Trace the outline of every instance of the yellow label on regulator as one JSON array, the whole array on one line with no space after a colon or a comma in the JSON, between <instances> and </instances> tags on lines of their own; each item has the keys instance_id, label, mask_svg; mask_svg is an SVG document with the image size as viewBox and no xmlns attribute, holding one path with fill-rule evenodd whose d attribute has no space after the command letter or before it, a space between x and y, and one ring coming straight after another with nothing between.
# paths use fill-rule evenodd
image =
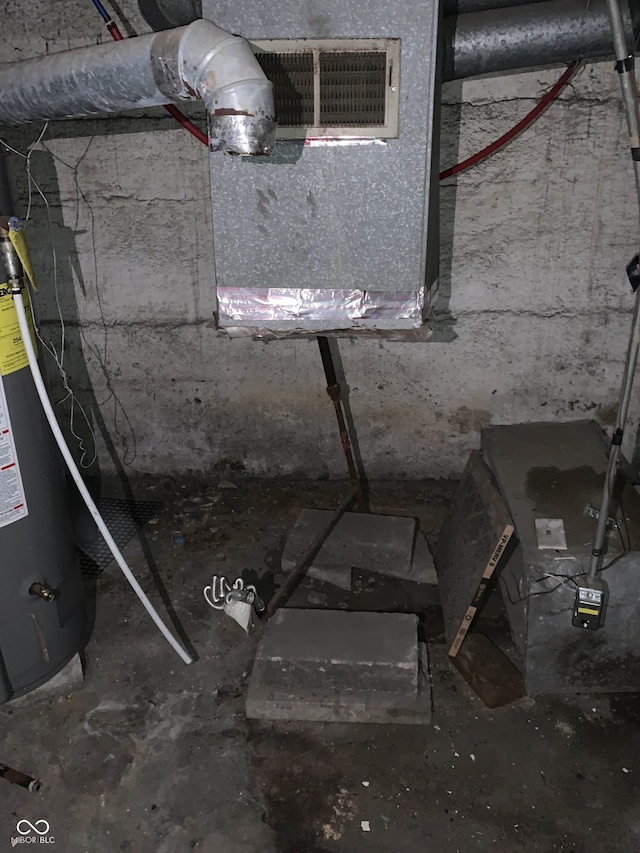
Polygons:
<instances>
[{"instance_id":1,"label":"yellow label on regulator","mask_svg":"<svg viewBox=\"0 0 640 853\"><path fill-rule=\"evenodd\" d=\"M26 351L20 331L17 315L12 295L6 284L0 284L0 374L4 376L28 366L28 360ZM35 349L36 343L28 291L26 289L21 293L33 344Z\"/></svg>"}]
</instances>

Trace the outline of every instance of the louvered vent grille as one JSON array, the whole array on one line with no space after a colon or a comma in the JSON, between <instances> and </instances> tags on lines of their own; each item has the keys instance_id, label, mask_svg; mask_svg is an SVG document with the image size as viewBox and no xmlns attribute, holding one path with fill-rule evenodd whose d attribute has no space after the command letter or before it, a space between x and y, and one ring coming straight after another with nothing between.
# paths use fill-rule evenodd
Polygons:
<instances>
[{"instance_id":1,"label":"louvered vent grille","mask_svg":"<svg viewBox=\"0 0 640 853\"><path fill-rule=\"evenodd\" d=\"M274 85L275 108L278 124L291 127L313 126L314 122L314 56L312 51L289 53L263 53L256 56L267 77Z\"/></svg>"},{"instance_id":2,"label":"louvered vent grille","mask_svg":"<svg viewBox=\"0 0 640 853\"><path fill-rule=\"evenodd\" d=\"M255 42L256 56L265 73L274 85L275 108L280 138L297 138L305 136L375 136L390 138L397 137L398 123L400 41L396 39L378 40L354 40L337 40L285 40Z\"/></svg>"},{"instance_id":3,"label":"louvered vent grille","mask_svg":"<svg viewBox=\"0 0 640 853\"><path fill-rule=\"evenodd\" d=\"M320 115L319 124L323 126L335 126L364 127L385 125L386 54L381 52L320 52L319 60L320 68Z\"/></svg>"}]
</instances>

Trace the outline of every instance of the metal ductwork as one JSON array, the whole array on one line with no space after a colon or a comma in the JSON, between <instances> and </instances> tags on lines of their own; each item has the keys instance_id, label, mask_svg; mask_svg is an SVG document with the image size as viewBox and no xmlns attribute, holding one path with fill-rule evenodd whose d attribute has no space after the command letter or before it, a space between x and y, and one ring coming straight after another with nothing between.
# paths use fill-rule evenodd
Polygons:
<instances>
[{"instance_id":1,"label":"metal ductwork","mask_svg":"<svg viewBox=\"0 0 640 853\"><path fill-rule=\"evenodd\" d=\"M265 76L246 41L225 31L208 21L199 20L187 26L149 35L0 66L0 125L19 125L30 121L80 117L131 109L151 107L200 98L208 109L210 149L242 154L269 154L274 146L275 128L272 85Z\"/></svg>"},{"instance_id":2,"label":"metal ductwork","mask_svg":"<svg viewBox=\"0 0 640 853\"><path fill-rule=\"evenodd\" d=\"M492 73L564 63L577 58L594 60L614 55L606 0L499 0L443 0L444 18L442 32L443 53L443 80L448 81ZM202 15L202 0L139 0L140 10L152 29L161 30L190 22ZM634 43L640 28L640 0L621 0L629 43Z\"/></svg>"},{"instance_id":3,"label":"metal ductwork","mask_svg":"<svg viewBox=\"0 0 640 853\"><path fill-rule=\"evenodd\" d=\"M503 8L484 9L445 17L443 27L444 60L443 65L443 80L453 80L491 73L570 62L575 59L595 60L613 55L613 44L606 0L593 0L588 4L583 0L545 0L537 2ZM638 0L622 0L628 40L633 45L638 29ZM631 4L635 12L635 29L630 8ZM497 0L489 0L494 6Z\"/></svg>"},{"instance_id":4,"label":"metal ductwork","mask_svg":"<svg viewBox=\"0 0 640 853\"><path fill-rule=\"evenodd\" d=\"M147 22L155 31L163 30L186 25L202 17L202 0L139 0L140 11Z\"/></svg>"}]
</instances>

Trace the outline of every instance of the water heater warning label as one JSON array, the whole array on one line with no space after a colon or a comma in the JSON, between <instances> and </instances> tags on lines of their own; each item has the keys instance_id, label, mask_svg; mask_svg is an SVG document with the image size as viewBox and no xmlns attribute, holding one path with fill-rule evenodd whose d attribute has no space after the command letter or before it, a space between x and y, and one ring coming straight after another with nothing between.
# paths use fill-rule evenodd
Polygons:
<instances>
[{"instance_id":1,"label":"water heater warning label","mask_svg":"<svg viewBox=\"0 0 640 853\"><path fill-rule=\"evenodd\" d=\"M28 366L28 361L26 351L19 327L17 315L12 295L6 284L0 284L0 375L7 375ZM34 346L35 348L36 344L28 292L24 290L22 296Z\"/></svg>"},{"instance_id":2,"label":"water heater warning label","mask_svg":"<svg viewBox=\"0 0 640 853\"><path fill-rule=\"evenodd\" d=\"M0 378L0 528L20 519L28 515L28 512L18 459L17 458L3 381Z\"/></svg>"}]
</instances>

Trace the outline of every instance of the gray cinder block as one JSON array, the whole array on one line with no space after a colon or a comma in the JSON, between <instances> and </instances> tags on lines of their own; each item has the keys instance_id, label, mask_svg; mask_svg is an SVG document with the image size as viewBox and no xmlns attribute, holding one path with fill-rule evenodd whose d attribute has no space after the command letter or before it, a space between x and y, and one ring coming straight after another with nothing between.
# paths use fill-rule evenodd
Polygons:
<instances>
[{"instance_id":1,"label":"gray cinder block","mask_svg":"<svg viewBox=\"0 0 640 853\"><path fill-rule=\"evenodd\" d=\"M277 612L267 627L258 649L247 697L247 717L263 719L330 721L415 723L428 722L431 716L431 700L427 670L426 647L418 642L418 618L409 614L283 609Z\"/></svg>"},{"instance_id":2,"label":"gray cinder block","mask_svg":"<svg viewBox=\"0 0 640 853\"><path fill-rule=\"evenodd\" d=\"M408 517L377 515L361 513L346 513L326 541L308 572L309 576L347 590L351 590L351 568L358 568L420 583L436 583L432 558L423 535L417 532L415 519ZM283 572L291 571L309 543L322 531L331 513L324 510L304 509L299 516L287 539L281 563Z\"/></svg>"}]
</instances>

